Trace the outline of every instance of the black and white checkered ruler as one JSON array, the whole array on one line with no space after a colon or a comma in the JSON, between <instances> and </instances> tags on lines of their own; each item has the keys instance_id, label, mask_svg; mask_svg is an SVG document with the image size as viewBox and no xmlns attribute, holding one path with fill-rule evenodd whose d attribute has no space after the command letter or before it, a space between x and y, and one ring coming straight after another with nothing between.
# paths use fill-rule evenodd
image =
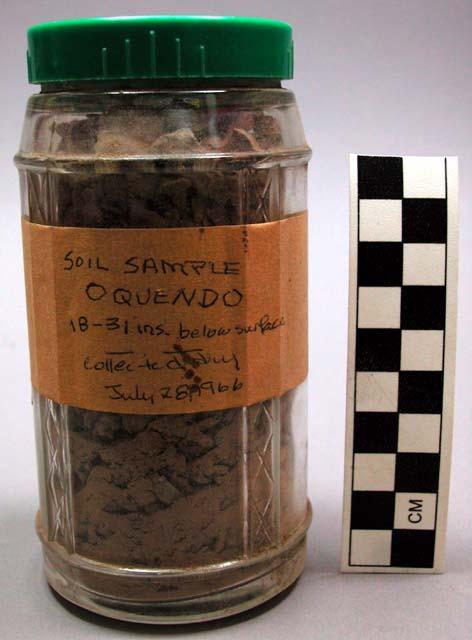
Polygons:
<instances>
[{"instance_id":1,"label":"black and white checkered ruler","mask_svg":"<svg viewBox=\"0 0 472 640\"><path fill-rule=\"evenodd\" d=\"M458 192L457 159L441 157L391 157L351 156L351 207L349 345L342 570L349 572L442 572L450 469L453 410L457 272L457 204Z\"/></svg>"}]
</instances>

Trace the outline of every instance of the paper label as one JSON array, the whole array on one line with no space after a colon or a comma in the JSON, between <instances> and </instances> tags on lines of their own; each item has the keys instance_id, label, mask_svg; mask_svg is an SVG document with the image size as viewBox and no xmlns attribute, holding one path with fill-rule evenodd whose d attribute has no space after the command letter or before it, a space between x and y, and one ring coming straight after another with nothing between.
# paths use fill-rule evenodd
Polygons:
<instances>
[{"instance_id":1,"label":"paper label","mask_svg":"<svg viewBox=\"0 0 472 640\"><path fill-rule=\"evenodd\" d=\"M306 211L280 221L249 225L162 229L105 229L54 227L22 221L28 313L32 384L42 395L64 404L100 411L148 414L206 411L248 405L282 394L302 382L307 374L307 217Z\"/></svg>"}]
</instances>

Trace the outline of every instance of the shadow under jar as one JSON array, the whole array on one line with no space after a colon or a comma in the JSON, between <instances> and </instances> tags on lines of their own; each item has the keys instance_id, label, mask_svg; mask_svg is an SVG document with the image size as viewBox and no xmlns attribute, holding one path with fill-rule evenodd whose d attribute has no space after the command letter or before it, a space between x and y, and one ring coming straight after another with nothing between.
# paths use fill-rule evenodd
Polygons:
<instances>
[{"instance_id":1,"label":"shadow under jar","mask_svg":"<svg viewBox=\"0 0 472 640\"><path fill-rule=\"evenodd\" d=\"M65 598L88 609L114 618L147 622L191 622L227 616L262 603L294 582L302 570L310 512L306 489L306 388L305 383L251 405L200 411L129 413L102 411L61 403L33 388L40 494L37 530L43 546L47 580ZM306 172L309 155L294 97L277 79L219 78L145 79L42 81L42 90L29 100L17 164L20 174L23 217L32 224L53 227L96 229L159 229L212 227L272 223L306 211ZM159 18L153 27L159 36Z\"/></svg>"}]
</instances>

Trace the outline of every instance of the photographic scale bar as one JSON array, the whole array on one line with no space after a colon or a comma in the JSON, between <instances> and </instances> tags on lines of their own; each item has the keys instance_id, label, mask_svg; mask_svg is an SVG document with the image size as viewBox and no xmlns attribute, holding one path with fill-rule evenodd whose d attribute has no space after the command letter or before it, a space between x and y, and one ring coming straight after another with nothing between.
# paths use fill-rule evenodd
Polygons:
<instances>
[{"instance_id":1,"label":"photographic scale bar","mask_svg":"<svg viewBox=\"0 0 472 640\"><path fill-rule=\"evenodd\" d=\"M444 565L444 549L451 457L457 301L458 225L458 158L350 156L350 273L346 440L342 560L341 569L346 572L442 572Z\"/></svg>"}]
</instances>

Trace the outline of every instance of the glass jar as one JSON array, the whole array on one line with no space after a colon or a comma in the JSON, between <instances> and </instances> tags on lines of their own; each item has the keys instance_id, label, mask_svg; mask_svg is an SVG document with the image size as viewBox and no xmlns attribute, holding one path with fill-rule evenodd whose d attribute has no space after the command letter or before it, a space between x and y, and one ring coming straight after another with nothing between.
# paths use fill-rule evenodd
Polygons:
<instances>
[{"instance_id":1,"label":"glass jar","mask_svg":"<svg viewBox=\"0 0 472 640\"><path fill-rule=\"evenodd\" d=\"M225 269L227 279L236 262L224 261L237 232L250 247L273 245L249 267L242 258L245 286L250 278L278 304L287 257L280 248L295 219L305 218L307 163L310 156L293 93L281 86L280 79L291 76L291 28L284 23L253 19L147 17L85 20L39 25L29 31L29 80L41 84L41 92L30 97L17 162L20 175L40 499L36 528L43 547L46 575L51 586L65 598L87 609L115 618L147 622L190 622L227 616L262 603L294 582L303 568L310 511L306 488L306 263L302 259L296 274L303 288L289 306L298 306L300 324L286 327L284 318L250 316L250 299L244 312L245 324L237 337L222 336L234 360L215 354L212 371L235 365L238 348L247 361L235 380L248 382L248 395L239 403L223 384L217 392L204 378L214 327L203 324L205 304L189 308L189 299L165 306L194 351L174 352L167 365L189 380L184 401L166 405L162 397L146 408L138 407L138 388L129 406L122 396L116 406L94 397L83 369L102 368L112 381L126 369L129 332L140 332L139 342L151 350L164 335L160 353L177 339L165 331L167 311L159 304L156 324L141 322L142 295L149 295L149 280L127 303L114 292L110 304L114 314L100 316L97 296L87 301L97 315L73 313L84 280L95 288L123 246L129 247L126 272L141 278L153 276L159 303L166 267L174 278L177 264L155 259L174 243L184 256L186 245L197 242L203 253L189 254L195 278L210 269L209 280ZM268 350L262 343L275 333L295 336L302 361L295 376L279 336ZM267 397L257 392L271 376L274 365L285 382ZM143 251L143 228L156 250L152 259ZM97 362L97 349L103 342L108 356ZM203 247L205 232L219 234ZM251 234L262 229L261 246ZM274 253L276 269L265 269ZM185 52L194 45L198 60ZM49 266L51 254L59 263ZM94 254L102 246L106 256ZM73 368L79 359L82 373Z\"/></svg>"}]
</instances>

